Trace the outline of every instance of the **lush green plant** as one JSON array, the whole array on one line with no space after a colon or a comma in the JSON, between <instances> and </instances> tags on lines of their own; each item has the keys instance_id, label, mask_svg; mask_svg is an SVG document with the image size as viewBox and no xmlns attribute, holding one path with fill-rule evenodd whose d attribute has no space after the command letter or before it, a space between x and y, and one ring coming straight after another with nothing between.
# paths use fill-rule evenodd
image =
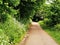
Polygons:
<instances>
[{"instance_id":1,"label":"lush green plant","mask_svg":"<svg viewBox=\"0 0 60 45\"><path fill-rule=\"evenodd\" d=\"M0 25L0 30L1 28L4 32L6 36L7 35L9 39L9 43L12 44L10 43L14 44L20 41L23 35L25 34L28 27L25 27L27 26L23 24L18 22L17 20L16 22L16 19L10 16L7 17L9 18L5 21L6 22L2 24L1 22Z\"/></svg>"},{"instance_id":2,"label":"lush green plant","mask_svg":"<svg viewBox=\"0 0 60 45\"><path fill-rule=\"evenodd\" d=\"M39 14L44 16L45 19L44 18L44 20L46 25L51 27L59 23L60 23L60 12L59 14L60 10L60 1L59 0L55 0L50 4L45 4L42 6L41 7L39 12L41 13ZM45 21L46 18L48 19L46 20Z\"/></svg>"},{"instance_id":3,"label":"lush green plant","mask_svg":"<svg viewBox=\"0 0 60 45\"><path fill-rule=\"evenodd\" d=\"M39 22L40 26L47 32L48 32L48 34L52 36L54 39L54 41L55 39L57 43L60 44L60 12L59 14L60 10L60 0L55 0L50 4L44 4L40 10L41 11L40 14L42 14L43 14L44 18L44 20L40 21ZM44 13L42 13L42 12L43 12Z\"/></svg>"},{"instance_id":4,"label":"lush green plant","mask_svg":"<svg viewBox=\"0 0 60 45\"><path fill-rule=\"evenodd\" d=\"M51 19L50 23L51 25L49 26L53 26L59 23L60 23L60 12L59 14L60 10L59 6L60 8L59 4L60 4L58 0L56 0L55 2L54 0L54 4L53 2L50 8L50 15L49 13L47 17L50 21Z\"/></svg>"},{"instance_id":5,"label":"lush green plant","mask_svg":"<svg viewBox=\"0 0 60 45\"><path fill-rule=\"evenodd\" d=\"M54 27L54 30L59 31L60 31L60 24L56 24Z\"/></svg>"},{"instance_id":6,"label":"lush green plant","mask_svg":"<svg viewBox=\"0 0 60 45\"><path fill-rule=\"evenodd\" d=\"M2 36L4 36L3 40L4 39L5 41L5 38L7 42L6 45L13 44L15 44L21 40L26 32L29 26L31 18L33 17L37 10L39 10L40 6L46 1L44 0L23 0L25 1L21 0L0 0L0 29L2 29L2 34L3 32ZM2 40L1 41L3 44ZM5 23L2 23L3 22ZM0 35L0 36L1 36L2 35ZM7 37L8 37L8 38L7 39ZM8 40L9 40L9 41L8 42ZM5 45L5 44L4 43L4 45Z\"/></svg>"},{"instance_id":7,"label":"lush green plant","mask_svg":"<svg viewBox=\"0 0 60 45\"><path fill-rule=\"evenodd\" d=\"M40 26L51 36L52 36L53 39L59 44L60 44L60 24L58 24L53 27L49 27L45 25L44 21L39 21Z\"/></svg>"},{"instance_id":8,"label":"lush green plant","mask_svg":"<svg viewBox=\"0 0 60 45\"><path fill-rule=\"evenodd\" d=\"M37 10L39 10L40 6L42 5L40 4L44 4L42 3L46 1L44 0L29 0L25 1L21 0L21 2L20 7L21 5L20 10L21 14L21 18L28 18L26 19L32 18Z\"/></svg>"},{"instance_id":9,"label":"lush green plant","mask_svg":"<svg viewBox=\"0 0 60 45\"><path fill-rule=\"evenodd\" d=\"M10 45L8 36L6 35L5 34L3 30L1 28L0 30L0 45Z\"/></svg>"},{"instance_id":10,"label":"lush green plant","mask_svg":"<svg viewBox=\"0 0 60 45\"><path fill-rule=\"evenodd\" d=\"M4 15L0 15L0 22L4 23L7 19L7 15L3 14Z\"/></svg>"}]
</instances>

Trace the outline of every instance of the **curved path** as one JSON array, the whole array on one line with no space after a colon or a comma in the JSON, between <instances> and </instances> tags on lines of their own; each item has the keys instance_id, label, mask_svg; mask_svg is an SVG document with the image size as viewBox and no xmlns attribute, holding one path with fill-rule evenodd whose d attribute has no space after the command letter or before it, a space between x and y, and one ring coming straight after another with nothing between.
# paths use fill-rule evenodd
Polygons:
<instances>
[{"instance_id":1,"label":"curved path","mask_svg":"<svg viewBox=\"0 0 60 45\"><path fill-rule=\"evenodd\" d=\"M23 42L21 45L58 45L47 33L43 30L42 29L39 25L38 23L34 22L33 21L29 31L29 35L27 39L24 41Z\"/></svg>"}]
</instances>

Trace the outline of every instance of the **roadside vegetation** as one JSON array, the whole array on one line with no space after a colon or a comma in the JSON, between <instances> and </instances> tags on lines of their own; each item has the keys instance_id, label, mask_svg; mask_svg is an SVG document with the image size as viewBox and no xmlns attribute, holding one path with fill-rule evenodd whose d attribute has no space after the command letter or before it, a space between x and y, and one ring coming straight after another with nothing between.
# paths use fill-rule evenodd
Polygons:
<instances>
[{"instance_id":1,"label":"roadside vegetation","mask_svg":"<svg viewBox=\"0 0 60 45\"><path fill-rule=\"evenodd\" d=\"M32 19L35 13L39 8L41 4L44 4L42 3L46 1L44 0L45 1L41 0L0 0L0 45L17 45L18 42L19 44L27 32L31 23L31 19ZM40 2L41 2L41 3L40 4Z\"/></svg>"},{"instance_id":2,"label":"roadside vegetation","mask_svg":"<svg viewBox=\"0 0 60 45\"><path fill-rule=\"evenodd\" d=\"M52 37L56 42L60 44L60 0L57 0L53 1L53 2L49 4L45 4L43 8L40 9L44 11L41 11L44 13L40 13L44 16L44 20L40 21L39 22L39 23L43 29L47 32L48 32L48 34L52 36Z\"/></svg>"},{"instance_id":3,"label":"roadside vegetation","mask_svg":"<svg viewBox=\"0 0 60 45\"><path fill-rule=\"evenodd\" d=\"M39 15L40 18L38 18L42 20L43 21L39 21L39 23L42 27L42 28L48 32L60 45L60 38L59 40L60 36L59 33L60 35L60 0L52 0L52 2L48 0L49 1L46 0L0 0L0 45L17 45L17 43L21 42L21 41L25 35L28 30L30 25L32 21L32 19L36 20L33 18L35 15ZM45 2L47 1L48 3ZM38 20L37 18L36 21Z\"/></svg>"},{"instance_id":4,"label":"roadside vegetation","mask_svg":"<svg viewBox=\"0 0 60 45\"><path fill-rule=\"evenodd\" d=\"M46 26L46 24L42 21L39 22L40 25L43 29L44 30L55 40L59 45L60 43L60 24L53 26L55 27L50 27Z\"/></svg>"}]
</instances>

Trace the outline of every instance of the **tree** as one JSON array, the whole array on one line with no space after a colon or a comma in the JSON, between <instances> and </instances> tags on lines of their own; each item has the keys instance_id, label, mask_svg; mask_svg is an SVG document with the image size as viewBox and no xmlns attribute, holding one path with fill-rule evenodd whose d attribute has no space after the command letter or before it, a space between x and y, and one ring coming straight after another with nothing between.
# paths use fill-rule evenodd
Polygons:
<instances>
[{"instance_id":1,"label":"tree","mask_svg":"<svg viewBox=\"0 0 60 45\"><path fill-rule=\"evenodd\" d=\"M0 22L3 21L3 23L5 19L6 21L7 15L11 15L12 16L16 14L17 14L17 10L13 8L16 7L18 4L19 6L20 0L0 0ZM2 16L3 16L3 17L2 18Z\"/></svg>"},{"instance_id":2,"label":"tree","mask_svg":"<svg viewBox=\"0 0 60 45\"><path fill-rule=\"evenodd\" d=\"M60 10L60 1L58 0L54 1L51 5L50 10L50 15L48 14L47 18L48 16L48 19L52 20L50 22L50 26L53 26L59 23L60 23L60 12L59 14Z\"/></svg>"}]
</instances>

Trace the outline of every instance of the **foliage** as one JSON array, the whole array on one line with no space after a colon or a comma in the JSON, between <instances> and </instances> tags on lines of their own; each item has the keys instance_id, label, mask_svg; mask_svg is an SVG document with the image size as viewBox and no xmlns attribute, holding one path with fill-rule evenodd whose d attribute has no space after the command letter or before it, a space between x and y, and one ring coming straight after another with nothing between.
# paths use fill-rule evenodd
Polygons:
<instances>
[{"instance_id":1,"label":"foliage","mask_svg":"<svg viewBox=\"0 0 60 45\"><path fill-rule=\"evenodd\" d=\"M58 24L53 27L49 27L45 25L44 21L39 21L40 26L51 36L52 36L53 39L59 44L60 44L60 24Z\"/></svg>"},{"instance_id":2,"label":"foliage","mask_svg":"<svg viewBox=\"0 0 60 45\"><path fill-rule=\"evenodd\" d=\"M53 26L60 23L60 12L59 14L60 10L60 1L58 0L54 0L53 3L49 4L51 5L47 4L44 4L40 9L40 15L43 15L45 19L44 20L46 25L50 27L54 27ZM47 19L47 20L46 21L46 19Z\"/></svg>"},{"instance_id":3,"label":"foliage","mask_svg":"<svg viewBox=\"0 0 60 45\"><path fill-rule=\"evenodd\" d=\"M26 26L22 24L17 21L15 20L17 19L10 17L12 16L8 16L8 18L5 23L1 24L3 23L0 23L0 30L1 28L4 32L6 36L7 35L9 39L9 43L11 44L15 44L21 40L22 36L26 33L27 27Z\"/></svg>"},{"instance_id":4,"label":"foliage","mask_svg":"<svg viewBox=\"0 0 60 45\"><path fill-rule=\"evenodd\" d=\"M3 15L0 15L0 22L4 23L7 19L7 16L5 14L1 14Z\"/></svg>"},{"instance_id":5,"label":"foliage","mask_svg":"<svg viewBox=\"0 0 60 45\"><path fill-rule=\"evenodd\" d=\"M53 30L52 28L50 32L50 29L46 29L48 30L44 30L51 36L52 36L52 37L58 44L59 45L60 45L60 31L53 31Z\"/></svg>"},{"instance_id":6,"label":"foliage","mask_svg":"<svg viewBox=\"0 0 60 45\"><path fill-rule=\"evenodd\" d=\"M50 35L52 36L54 40L56 40L57 43L60 44L60 0L52 0L53 2L49 4L44 4L40 9L40 14L44 16L44 20L40 21L39 22L40 26Z\"/></svg>"},{"instance_id":7,"label":"foliage","mask_svg":"<svg viewBox=\"0 0 60 45\"><path fill-rule=\"evenodd\" d=\"M8 36L5 35L3 30L1 28L0 31L0 45L11 45L9 44L9 40Z\"/></svg>"},{"instance_id":8,"label":"foliage","mask_svg":"<svg viewBox=\"0 0 60 45\"><path fill-rule=\"evenodd\" d=\"M54 30L59 31L60 31L60 24L56 24L54 27Z\"/></svg>"},{"instance_id":9,"label":"foliage","mask_svg":"<svg viewBox=\"0 0 60 45\"><path fill-rule=\"evenodd\" d=\"M54 2L51 7L50 12L51 12L50 15L47 16L47 18L51 20L51 23L49 24L53 24L50 26L53 26L59 23L60 23L60 15L59 11L60 13L60 8L58 7L60 7L58 2L56 0L56 3ZM57 5L57 3L58 3L58 4Z\"/></svg>"},{"instance_id":10,"label":"foliage","mask_svg":"<svg viewBox=\"0 0 60 45\"><path fill-rule=\"evenodd\" d=\"M25 1L21 0L21 2L20 7L21 5L20 10L21 14L21 18L25 18L24 17L29 19L29 17L32 18L37 10L39 7L40 9L40 7L43 2L43 0L29 0Z\"/></svg>"},{"instance_id":11,"label":"foliage","mask_svg":"<svg viewBox=\"0 0 60 45\"><path fill-rule=\"evenodd\" d=\"M1 33L0 37L1 35L5 37L4 38L0 38L6 41L7 41L6 45L11 45L15 44L20 41L21 41L25 34L28 28L30 23L32 23L30 21L32 17L33 17L37 10L39 10L40 6L46 1L44 0L0 0L0 28L2 31L1 30L2 35ZM4 42L1 40L1 43L4 43L6 42ZM5 39L6 39L7 40L5 40ZM6 44L4 44L4 45L5 45Z\"/></svg>"}]
</instances>

